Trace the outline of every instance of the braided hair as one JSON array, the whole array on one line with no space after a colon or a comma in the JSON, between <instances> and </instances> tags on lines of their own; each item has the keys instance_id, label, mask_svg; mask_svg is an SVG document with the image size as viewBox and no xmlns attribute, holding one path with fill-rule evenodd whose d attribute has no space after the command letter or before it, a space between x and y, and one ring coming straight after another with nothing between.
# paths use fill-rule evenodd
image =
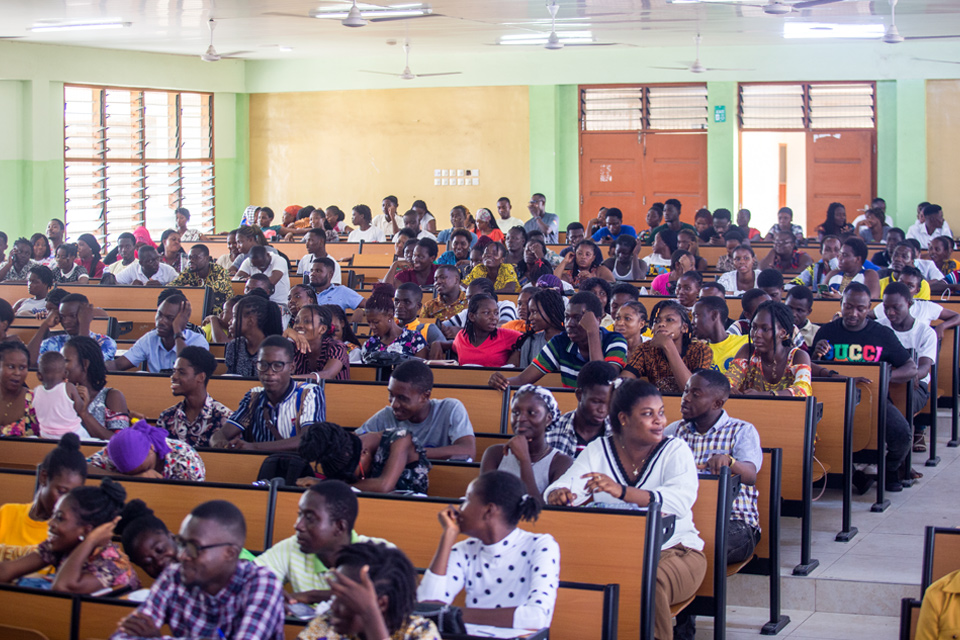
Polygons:
<instances>
[{"instance_id":1,"label":"braided hair","mask_svg":"<svg viewBox=\"0 0 960 640\"><path fill-rule=\"evenodd\" d=\"M483 504L494 504L500 509L504 519L510 526L515 527L521 520L528 521L536 521L541 510L541 505L537 498L526 493L524 485L518 476L502 471L493 471L482 475L471 482L473 492Z\"/></svg>"},{"instance_id":2,"label":"braided hair","mask_svg":"<svg viewBox=\"0 0 960 640\"><path fill-rule=\"evenodd\" d=\"M298 447L298 455L313 466L319 464L322 473L328 478L337 479L352 484L358 481L355 471L360 461L362 446L359 436L332 422L316 422L304 426Z\"/></svg>"},{"instance_id":3,"label":"braided hair","mask_svg":"<svg viewBox=\"0 0 960 640\"><path fill-rule=\"evenodd\" d=\"M496 304L496 298L489 294L483 293L479 293L472 296L469 301L468 307L468 311L464 325L463 330L467 335L471 342L475 342L476 336L476 323L470 319L471 314L475 315L478 311L481 303L487 301L492 301ZM495 340L497 335L497 330L495 327L488 337Z\"/></svg>"},{"instance_id":4,"label":"braided hair","mask_svg":"<svg viewBox=\"0 0 960 640\"><path fill-rule=\"evenodd\" d=\"M538 289L531 298L527 305L535 304L539 307L541 318L554 329L562 332L564 330L565 308L562 295L554 289ZM533 338L537 333L530 327L513 347L513 351L520 350L525 342Z\"/></svg>"},{"instance_id":5,"label":"braided hair","mask_svg":"<svg viewBox=\"0 0 960 640\"><path fill-rule=\"evenodd\" d=\"M383 618L390 637L407 624L416 604L416 583L415 570L411 562L401 550L377 543L366 542L345 546L337 556L337 568L350 567L360 570L367 565L370 579L374 585L377 595L387 597L387 604L383 613Z\"/></svg>"},{"instance_id":6,"label":"braided hair","mask_svg":"<svg viewBox=\"0 0 960 640\"><path fill-rule=\"evenodd\" d=\"M320 337L325 338L333 333L333 314L329 308L329 305L321 306L314 304L308 304L300 308L300 312L306 311L311 314L314 319L318 321L320 325L325 328Z\"/></svg>"},{"instance_id":7,"label":"braided hair","mask_svg":"<svg viewBox=\"0 0 960 640\"><path fill-rule=\"evenodd\" d=\"M163 521L155 515L153 511L141 499L133 499L121 511L121 519L114 531L120 536L122 545L125 552L135 564L142 566L142 558L136 557L136 546L139 539L143 534L155 532L162 534L169 534L169 530Z\"/></svg>"},{"instance_id":8,"label":"braided hair","mask_svg":"<svg viewBox=\"0 0 960 640\"><path fill-rule=\"evenodd\" d=\"M336 318L342 325L342 340L345 344L350 343L359 347L361 344L354 332L352 327L347 318L344 309L338 305L319 305L331 313L332 318Z\"/></svg>"},{"instance_id":9,"label":"braided hair","mask_svg":"<svg viewBox=\"0 0 960 640\"><path fill-rule=\"evenodd\" d=\"M781 342L783 347L789 347L793 345L792 338L794 327L794 316L792 310L785 304L771 300L768 300L759 305L754 314L753 319L762 311L768 311L770 315L773 334L775 340L778 329L782 328L785 333L785 337ZM754 346L752 340L752 334L748 339L748 353L752 356L754 350Z\"/></svg>"},{"instance_id":10,"label":"braided hair","mask_svg":"<svg viewBox=\"0 0 960 640\"><path fill-rule=\"evenodd\" d=\"M377 283L372 286L372 291L366 303L365 308L368 311L375 311L393 316L395 311L394 300L395 289L393 285L388 283Z\"/></svg>"},{"instance_id":11,"label":"braided hair","mask_svg":"<svg viewBox=\"0 0 960 640\"><path fill-rule=\"evenodd\" d=\"M682 332L682 344L680 352L681 357L685 356L688 348L693 339L693 329L689 314L686 309L675 299L669 299L658 302L653 308L650 315L650 325L655 327L660 314L669 311L675 312L680 318L682 325L686 328L686 332Z\"/></svg>"},{"instance_id":12,"label":"braided hair","mask_svg":"<svg viewBox=\"0 0 960 640\"><path fill-rule=\"evenodd\" d=\"M85 369L87 380L94 390L98 392L106 386L107 376L103 353L96 341L88 336L75 336L68 339L64 348L70 347L76 350L78 359Z\"/></svg>"},{"instance_id":13,"label":"braided hair","mask_svg":"<svg viewBox=\"0 0 960 640\"><path fill-rule=\"evenodd\" d=\"M122 512L126 498L126 491L121 484L108 477L103 478L99 486L82 486L72 489L69 494L75 514L82 523L96 527L112 520Z\"/></svg>"}]
</instances>

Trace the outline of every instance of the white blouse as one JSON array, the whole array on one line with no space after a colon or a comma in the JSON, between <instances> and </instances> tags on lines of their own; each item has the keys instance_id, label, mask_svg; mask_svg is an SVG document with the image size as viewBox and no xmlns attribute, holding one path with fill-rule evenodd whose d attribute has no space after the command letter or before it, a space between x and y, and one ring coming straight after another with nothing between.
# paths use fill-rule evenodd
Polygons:
<instances>
[{"instance_id":1,"label":"white blouse","mask_svg":"<svg viewBox=\"0 0 960 640\"><path fill-rule=\"evenodd\" d=\"M438 575L427 569L417 591L417 601L437 601L449 604L465 587L467 608L515 608L513 628L538 629L550 626L555 605L559 581L560 547L550 534L536 534L517 528L502 540L491 545L485 545L475 537L454 544L449 557L446 575Z\"/></svg>"},{"instance_id":2,"label":"white blouse","mask_svg":"<svg viewBox=\"0 0 960 640\"><path fill-rule=\"evenodd\" d=\"M673 514L676 518L673 535L662 544L664 549L681 544L691 549L702 550L704 545L693 522L692 507L697 498L699 485L696 466L690 449L682 440L666 435L643 467L636 483L631 484L616 454L616 445L612 435L592 441L577 457L568 471L544 492L545 499L554 489L567 488L577 496L575 500L582 500L587 494L585 488L587 480L581 477L588 473L601 473L611 477L616 483L650 491L653 500L659 503L663 514ZM593 503L601 503L612 508L635 506L605 492L599 492L592 495Z\"/></svg>"},{"instance_id":3,"label":"white blouse","mask_svg":"<svg viewBox=\"0 0 960 640\"><path fill-rule=\"evenodd\" d=\"M722 274L716 280L726 288L726 297L731 297L742 296L745 291L738 289L737 278L737 271L730 271ZM760 273L760 270L754 270L755 282Z\"/></svg>"}]
</instances>

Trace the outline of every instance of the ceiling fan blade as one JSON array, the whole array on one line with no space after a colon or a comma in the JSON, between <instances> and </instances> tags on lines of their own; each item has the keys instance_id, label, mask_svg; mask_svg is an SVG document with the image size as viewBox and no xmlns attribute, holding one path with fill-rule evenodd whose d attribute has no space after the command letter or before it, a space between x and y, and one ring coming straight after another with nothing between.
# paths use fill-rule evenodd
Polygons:
<instances>
[{"instance_id":1,"label":"ceiling fan blade","mask_svg":"<svg viewBox=\"0 0 960 640\"><path fill-rule=\"evenodd\" d=\"M251 54L256 53L253 51L231 51L233 52L219 54L221 58L226 58L237 57Z\"/></svg>"},{"instance_id":2,"label":"ceiling fan blade","mask_svg":"<svg viewBox=\"0 0 960 640\"><path fill-rule=\"evenodd\" d=\"M417 77L431 77L440 76L455 75L459 75L463 72L440 72L438 73L414 74L416 78Z\"/></svg>"},{"instance_id":3,"label":"ceiling fan blade","mask_svg":"<svg viewBox=\"0 0 960 640\"><path fill-rule=\"evenodd\" d=\"M907 36L903 38L906 40L917 40L940 39L951 39L960 38L960 35L935 35L933 36Z\"/></svg>"},{"instance_id":4,"label":"ceiling fan blade","mask_svg":"<svg viewBox=\"0 0 960 640\"><path fill-rule=\"evenodd\" d=\"M265 12L259 15L266 16L288 17L297 18L308 18L312 19L311 16L302 14L296 14L281 12Z\"/></svg>"},{"instance_id":5,"label":"ceiling fan blade","mask_svg":"<svg viewBox=\"0 0 960 640\"><path fill-rule=\"evenodd\" d=\"M595 42L591 43L564 43L564 47L580 47L603 46L626 46L621 43L609 42Z\"/></svg>"},{"instance_id":6,"label":"ceiling fan blade","mask_svg":"<svg viewBox=\"0 0 960 640\"><path fill-rule=\"evenodd\" d=\"M846 0L807 0L792 4L791 6L796 9L802 9L811 8L824 5L841 2L843 2Z\"/></svg>"},{"instance_id":7,"label":"ceiling fan blade","mask_svg":"<svg viewBox=\"0 0 960 640\"><path fill-rule=\"evenodd\" d=\"M953 64L960 65L960 61L955 61L938 59L914 58L914 60L921 61L939 63Z\"/></svg>"},{"instance_id":8,"label":"ceiling fan blade","mask_svg":"<svg viewBox=\"0 0 960 640\"><path fill-rule=\"evenodd\" d=\"M721 68L707 67L706 70L709 71L756 71L756 69L744 68Z\"/></svg>"},{"instance_id":9,"label":"ceiling fan blade","mask_svg":"<svg viewBox=\"0 0 960 640\"><path fill-rule=\"evenodd\" d=\"M375 23L380 22L399 21L435 17L445 17L441 14L433 13L409 16L386 17L376 18L364 18L369 22Z\"/></svg>"},{"instance_id":10,"label":"ceiling fan blade","mask_svg":"<svg viewBox=\"0 0 960 640\"><path fill-rule=\"evenodd\" d=\"M391 76L396 77L402 77L402 74L369 70L360 70L361 72L374 74Z\"/></svg>"},{"instance_id":11,"label":"ceiling fan blade","mask_svg":"<svg viewBox=\"0 0 960 640\"><path fill-rule=\"evenodd\" d=\"M654 66L649 66L648 68L652 69L671 70L688 71L691 67L676 67Z\"/></svg>"}]
</instances>

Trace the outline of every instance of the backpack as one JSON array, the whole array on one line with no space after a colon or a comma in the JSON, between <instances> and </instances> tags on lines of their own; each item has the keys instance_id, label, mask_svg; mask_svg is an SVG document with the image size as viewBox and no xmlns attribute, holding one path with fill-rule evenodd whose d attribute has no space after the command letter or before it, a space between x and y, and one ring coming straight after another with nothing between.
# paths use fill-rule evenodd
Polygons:
<instances>
[{"instance_id":1,"label":"backpack","mask_svg":"<svg viewBox=\"0 0 960 640\"><path fill-rule=\"evenodd\" d=\"M284 486L297 487L297 480L304 477L313 477L314 473L309 463L296 454L290 453L276 453L268 456L261 465L258 474L258 481L264 480L269 481L275 478L283 478Z\"/></svg>"}]
</instances>

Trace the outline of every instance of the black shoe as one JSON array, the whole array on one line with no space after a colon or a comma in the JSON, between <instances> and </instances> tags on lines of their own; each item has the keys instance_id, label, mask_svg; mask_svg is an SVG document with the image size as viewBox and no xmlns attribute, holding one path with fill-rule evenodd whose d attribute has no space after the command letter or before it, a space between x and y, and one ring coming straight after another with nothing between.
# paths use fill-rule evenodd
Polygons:
<instances>
[{"instance_id":1,"label":"black shoe","mask_svg":"<svg viewBox=\"0 0 960 640\"><path fill-rule=\"evenodd\" d=\"M864 495L873 485L876 479L875 476L869 476L862 471L854 469L852 481L853 486L858 495Z\"/></svg>"},{"instance_id":2,"label":"black shoe","mask_svg":"<svg viewBox=\"0 0 960 640\"><path fill-rule=\"evenodd\" d=\"M674 629L673 640L695 640L696 630L696 626L695 622L696 618L694 615L684 615L684 611L677 615L677 621Z\"/></svg>"},{"instance_id":3,"label":"black shoe","mask_svg":"<svg viewBox=\"0 0 960 640\"><path fill-rule=\"evenodd\" d=\"M904 486L900 481L897 474L888 474L885 484L885 490L888 492L899 492L903 491Z\"/></svg>"}]
</instances>

